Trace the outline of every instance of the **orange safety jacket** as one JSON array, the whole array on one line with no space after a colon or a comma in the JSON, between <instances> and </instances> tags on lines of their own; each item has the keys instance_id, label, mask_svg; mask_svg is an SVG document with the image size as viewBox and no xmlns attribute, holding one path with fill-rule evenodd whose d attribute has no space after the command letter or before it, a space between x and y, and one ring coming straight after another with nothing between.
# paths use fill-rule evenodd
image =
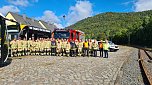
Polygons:
<instances>
[{"instance_id":1,"label":"orange safety jacket","mask_svg":"<svg viewBox=\"0 0 152 85\"><path fill-rule=\"evenodd\" d=\"M99 48L103 48L103 44L101 43L99 43Z\"/></svg>"}]
</instances>

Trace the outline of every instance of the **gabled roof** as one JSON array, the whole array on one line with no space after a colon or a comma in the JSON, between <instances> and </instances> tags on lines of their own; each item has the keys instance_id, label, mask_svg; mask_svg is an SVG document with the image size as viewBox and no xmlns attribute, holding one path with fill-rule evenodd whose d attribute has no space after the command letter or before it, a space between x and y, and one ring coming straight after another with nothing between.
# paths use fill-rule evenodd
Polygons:
<instances>
[{"instance_id":1,"label":"gabled roof","mask_svg":"<svg viewBox=\"0 0 152 85\"><path fill-rule=\"evenodd\" d=\"M18 23L30 26L38 27L39 28L43 28L39 23L39 21L31 18L29 18L26 16L25 20L22 15L18 15L17 13L9 12L15 19Z\"/></svg>"},{"instance_id":2,"label":"gabled roof","mask_svg":"<svg viewBox=\"0 0 152 85\"><path fill-rule=\"evenodd\" d=\"M52 31L56 28L57 28L55 25L47 23L47 22L40 20L40 21L46 28L47 29Z\"/></svg>"}]
</instances>

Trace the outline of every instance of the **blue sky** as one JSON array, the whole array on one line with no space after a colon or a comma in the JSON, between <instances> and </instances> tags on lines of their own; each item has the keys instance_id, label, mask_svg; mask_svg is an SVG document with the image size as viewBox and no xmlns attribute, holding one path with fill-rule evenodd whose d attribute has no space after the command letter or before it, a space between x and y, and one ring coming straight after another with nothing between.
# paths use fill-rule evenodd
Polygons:
<instances>
[{"instance_id":1,"label":"blue sky","mask_svg":"<svg viewBox=\"0 0 152 85\"><path fill-rule=\"evenodd\" d=\"M26 14L26 16L31 17L37 19L43 20L47 22L52 23L56 25L61 28L68 26L77 22L78 21L88 17L93 16L100 13L109 12L132 12L148 10L152 9L152 0L1 0L0 3L0 13L4 14L5 15L8 11L15 12L16 12L22 15L22 14ZM66 15L65 19L63 19L62 15Z\"/></svg>"}]
</instances>

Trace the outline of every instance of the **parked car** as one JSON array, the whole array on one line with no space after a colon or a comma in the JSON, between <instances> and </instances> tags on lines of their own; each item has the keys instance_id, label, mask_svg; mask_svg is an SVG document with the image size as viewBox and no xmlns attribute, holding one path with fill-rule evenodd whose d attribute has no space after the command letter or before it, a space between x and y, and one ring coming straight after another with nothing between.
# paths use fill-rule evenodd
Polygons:
<instances>
[{"instance_id":1,"label":"parked car","mask_svg":"<svg viewBox=\"0 0 152 85\"><path fill-rule=\"evenodd\" d=\"M109 51L114 52L118 50L119 50L119 46L115 44L111 41L109 41L109 46L110 44Z\"/></svg>"}]
</instances>

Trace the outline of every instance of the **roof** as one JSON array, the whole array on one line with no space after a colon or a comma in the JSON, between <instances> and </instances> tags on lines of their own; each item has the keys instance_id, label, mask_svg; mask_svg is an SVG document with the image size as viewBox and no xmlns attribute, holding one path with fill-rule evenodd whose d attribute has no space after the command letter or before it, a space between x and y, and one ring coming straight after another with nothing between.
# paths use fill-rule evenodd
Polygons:
<instances>
[{"instance_id":1,"label":"roof","mask_svg":"<svg viewBox=\"0 0 152 85\"><path fill-rule=\"evenodd\" d=\"M40 21L46 28L47 29L48 29L52 31L56 28L57 28L55 25L48 23L44 21L40 20Z\"/></svg>"},{"instance_id":2,"label":"roof","mask_svg":"<svg viewBox=\"0 0 152 85\"><path fill-rule=\"evenodd\" d=\"M31 18L26 17L25 20L22 15L16 14L18 13L9 12L15 19L18 23L23 24L30 26L38 27L39 28L43 28L39 23L39 21Z\"/></svg>"}]
</instances>

